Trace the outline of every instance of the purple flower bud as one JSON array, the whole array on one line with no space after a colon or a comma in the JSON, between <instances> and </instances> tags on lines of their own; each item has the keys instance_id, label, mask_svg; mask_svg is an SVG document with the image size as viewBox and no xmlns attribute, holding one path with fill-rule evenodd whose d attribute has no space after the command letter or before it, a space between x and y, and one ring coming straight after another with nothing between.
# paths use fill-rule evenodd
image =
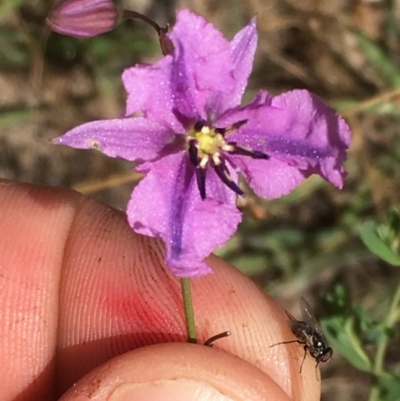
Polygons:
<instances>
[{"instance_id":1,"label":"purple flower bud","mask_svg":"<svg viewBox=\"0 0 400 401\"><path fill-rule=\"evenodd\" d=\"M91 37L113 30L116 24L118 17L118 12L114 3L110 0L65 0L58 4L52 11L47 19L47 25L54 31L66 35L80 37Z\"/></svg>"}]
</instances>

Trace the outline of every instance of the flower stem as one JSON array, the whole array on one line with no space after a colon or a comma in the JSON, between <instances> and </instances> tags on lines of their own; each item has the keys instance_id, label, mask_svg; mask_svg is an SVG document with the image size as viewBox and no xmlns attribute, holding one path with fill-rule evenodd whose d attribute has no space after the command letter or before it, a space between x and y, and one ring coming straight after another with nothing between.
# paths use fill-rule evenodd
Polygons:
<instances>
[{"instance_id":1,"label":"flower stem","mask_svg":"<svg viewBox=\"0 0 400 401\"><path fill-rule=\"evenodd\" d=\"M159 33L162 28L154 21L150 18L142 14L132 10L129 10L123 9L122 18L129 19L127 18L139 19L145 22L151 26Z\"/></svg>"},{"instance_id":2,"label":"flower stem","mask_svg":"<svg viewBox=\"0 0 400 401\"><path fill-rule=\"evenodd\" d=\"M190 278L181 278L181 285L183 301L185 314L186 327L187 331L188 343L197 343L197 339L195 323L193 307L192 300L190 284Z\"/></svg>"},{"instance_id":3,"label":"flower stem","mask_svg":"<svg viewBox=\"0 0 400 401\"><path fill-rule=\"evenodd\" d=\"M168 38L167 34L169 30L168 25L164 28L159 26L155 21L148 17L142 14L132 10L123 9L121 17L125 19L131 18L134 19L139 19L145 22L151 26L155 29L158 35L161 48L163 55L173 54L174 47L172 41Z\"/></svg>"}]
</instances>

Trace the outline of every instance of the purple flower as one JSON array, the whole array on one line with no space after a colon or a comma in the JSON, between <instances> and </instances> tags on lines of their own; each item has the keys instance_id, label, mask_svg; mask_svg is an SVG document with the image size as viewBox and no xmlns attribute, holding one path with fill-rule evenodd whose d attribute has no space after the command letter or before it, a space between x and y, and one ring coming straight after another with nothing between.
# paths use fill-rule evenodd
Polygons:
<instances>
[{"instance_id":1,"label":"purple flower","mask_svg":"<svg viewBox=\"0 0 400 401\"><path fill-rule=\"evenodd\" d=\"M251 71L257 39L254 19L229 42L210 24L201 17L184 10L178 13L177 22L169 36L174 46L174 52L152 65L140 65L127 69L123 74L123 81L128 94L125 118L90 122L71 130L54 142L84 149L95 148L112 157L118 157L139 163L135 170L148 174L135 189L127 208L128 219L131 226L138 233L162 238L166 245L166 261L171 270L178 276L199 276L210 272L210 268L203 260L218 246L222 246L235 231L242 217L234 204L238 195L244 195L238 184L238 174L243 175L257 195L268 198L277 198L288 193L311 174L318 174L338 187L342 187L345 173L342 166L350 140L348 125L316 96L304 90L296 90L274 97L262 90L248 106L240 107L241 100Z\"/></svg>"},{"instance_id":2,"label":"purple flower","mask_svg":"<svg viewBox=\"0 0 400 401\"><path fill-rule=\"evenodd\" d=\"M66 0L58 4L51 12L46 22L50 29L61 34L79 37L89 37L98 35L112 30L116 25L118 18L117 8L111 0Z\"/></svg>"}]
</instances>

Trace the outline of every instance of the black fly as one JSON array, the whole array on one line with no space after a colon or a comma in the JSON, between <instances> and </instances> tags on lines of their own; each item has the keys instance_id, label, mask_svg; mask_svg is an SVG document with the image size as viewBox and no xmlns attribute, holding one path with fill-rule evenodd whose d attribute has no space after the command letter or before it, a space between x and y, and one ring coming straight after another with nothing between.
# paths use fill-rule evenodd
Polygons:
<instances>
[{"instance_id":1,"label":"black fly","mask_svg":"<svg viewBox=\"0 0 400 401\"><path fill-rule=\"evenodd\" d=\"M307 352L316 360L316 367L318 367L319 363L329 361L332 356L333 352L332 348L328 344L326 339L319 329L315 318L311 311L311 308L308 302L302 297L300 300L300 308L302 315L302 321L297 320L288 313L288 323L294 335L296 336L297 340L281 342L273 345L271 347L281 344L299 343L304 345L304 356L301 364L300 371L301 373L302 368Z\"/></svg>"}]
</instances>

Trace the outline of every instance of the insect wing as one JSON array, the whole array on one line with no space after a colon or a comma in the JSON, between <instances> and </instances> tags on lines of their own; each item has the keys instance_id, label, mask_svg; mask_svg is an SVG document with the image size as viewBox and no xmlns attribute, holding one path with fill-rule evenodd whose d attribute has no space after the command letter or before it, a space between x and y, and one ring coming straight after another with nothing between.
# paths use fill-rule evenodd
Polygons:
<instances>
[{"instance_id":1,"label":"insect wing","mask_svg":"<svg viewBox=\"0 0 400 401\"><path fill-rule=\"evenodd\" d=\"M305 343L309 343L309 338L312 333L313 329L309 324L303 321L301 321L297 320L294 316L287 311L286 312L286 313L288 317L287 322L292 332L296 337L299 340Z\"/></svg>"},{"instance_id":2,"label":"insect wing","mask_svg":"<svg viewBox=\"0 0 400 401\"><path fill-rule=\"evenodd\" d=\"M309 325L306 323L302 321L294 320L288 320L288 323L293 333L299 339L305 336L303 335L309 331Z\"/></svg>"},{"instance_id":3,"label":"insect wing","mask_svg":"<svg viewBox=\"0 0 400 401\"><path fill-rule=\"evenodd\" d=\"M306 323L302 321L295 321L290 324L291 329L296 338L306 345L308 349L309 348L313 346L313 329Z\"/></svg>"},{"instance_id":4,"label":"insect wing","mask_svg":"<svg viewBox=\"0 0 400 401\"><path fill-rule=\"evenodd\" d=\"M316 319L311 311L311 307L308 302L304 297L301 297L299 306L302 314L302 318L305 323L306 323L314 329L318 331L318 325Z\"/></svg>"}]
</instances>

